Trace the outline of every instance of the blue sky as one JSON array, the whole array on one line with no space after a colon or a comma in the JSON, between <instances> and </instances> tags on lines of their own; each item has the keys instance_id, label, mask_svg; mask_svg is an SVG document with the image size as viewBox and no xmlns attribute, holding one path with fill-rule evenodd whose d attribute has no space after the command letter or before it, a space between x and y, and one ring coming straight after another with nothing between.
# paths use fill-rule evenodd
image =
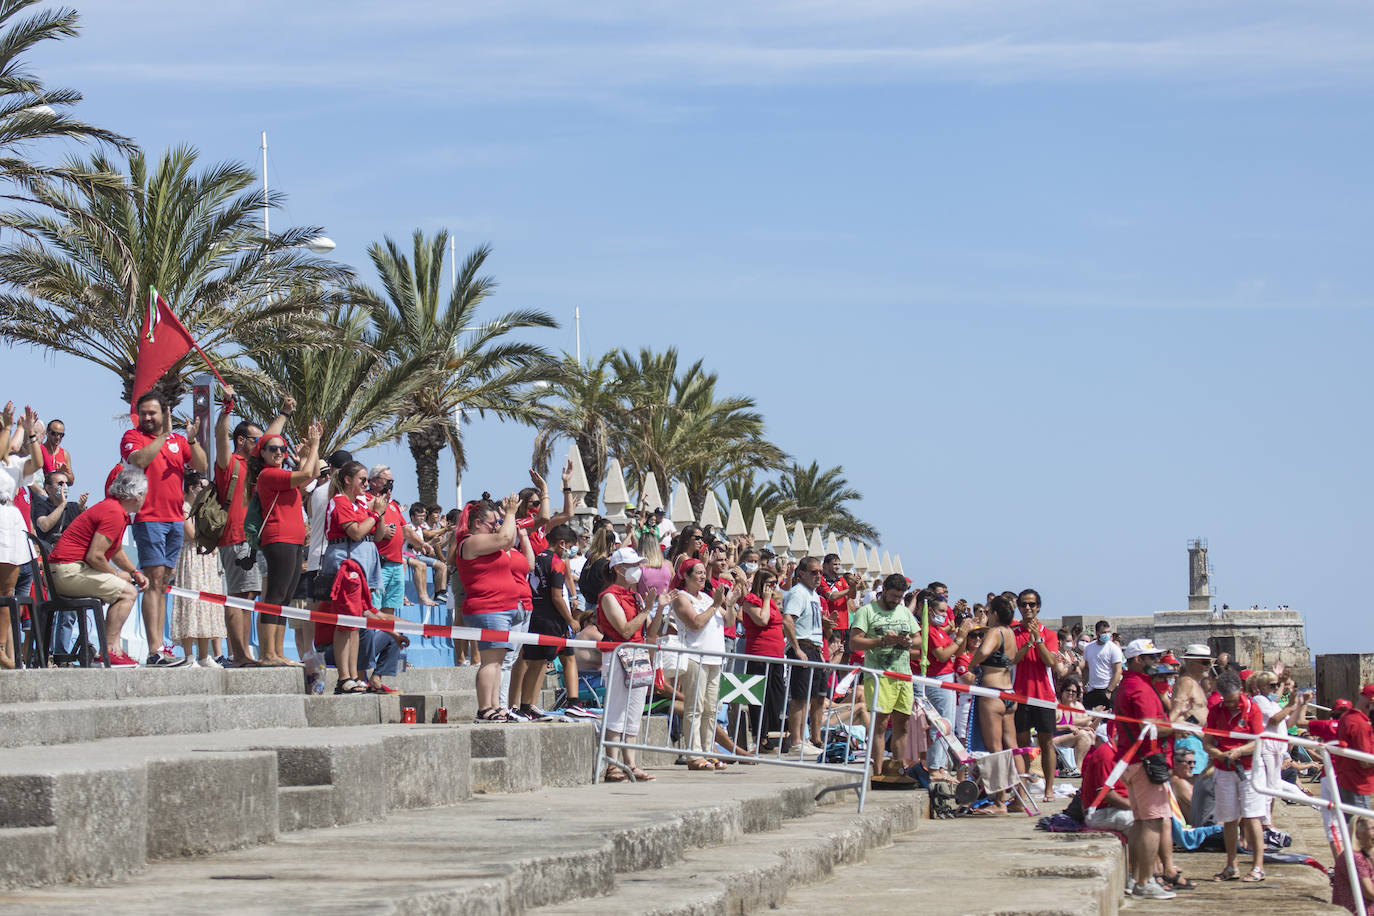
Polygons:
<instances>
[{"instance_id":1,"label":"blue sky","mask_svg":"<svg viewBox=\"0 0 1374 916\"><path fill-rule=\"evenodd\" d=\"M858 508L915 577L946 580L958 595L1036 585L1053 613L1137 614L1185 605L1187 537L1209 537L1220 598L1234 606L1284 603L1307 611L1310 642L1319 652L1350 648L1346 609L1371 550L1366 400L1370 387L1367 247L1374 205L1368 174L1374 73L1374 13L1365 3L1167 2L983 2L533 3L336 2L179 4L158 0L82 2L83 36L45 49L34 61L47 81L83 90L82 117L131 135L150 151L190 142L209 160L258 161L259 131L269 132L271 185L290 194L274 225L321 224L365 279L368 243L443 226L457 233L460 253L490 241L495 310L544 307L566 326L537 338L553 349L572 349L572 309L582 308L584 353L616 346L675 346L721 373L723 389L757 398L774 440L804 463L840 464L866 498ZM101 373L63 359L44 386L14 386L42 357L13 350L8 396L67 420L80 474L90 483L114 461L121 405ZM510 490L523 482L531 432L480 421L470 426L468 492ZM408 453L398 447L372 456L396 464L401 494L411 495Z\"/></svg>"}]
</instances>

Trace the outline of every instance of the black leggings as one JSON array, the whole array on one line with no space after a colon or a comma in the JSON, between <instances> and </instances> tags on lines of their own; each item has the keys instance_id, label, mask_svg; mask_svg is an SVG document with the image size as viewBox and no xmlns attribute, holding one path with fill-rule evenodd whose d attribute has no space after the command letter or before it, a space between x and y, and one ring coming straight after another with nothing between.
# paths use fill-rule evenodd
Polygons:
<instances>
[{"instance_id":1,"label":"black leggings","mask_svg":"<svg viewBox=\"0 0 1374 916\"><path fill-rule=\"evenodd\" d=\"M754 740L765 738L769 731L786 731L787 694L784 682L785 666L781 658L773 664L752 660L746 661L746 675L766 674L764 701L760 707L748 707L747 732L752 732ZM746 745L752 745L753 741L746 740Z\"/></svg>"},{"instance_id":2,"label":"black leggings","mask_svg":"<svg viewBox=\"0 0 1374 916\"><path fill-rule=\"evenodd\" d=\"M280 542L261 546L267 565L267 574L262 598L262 602L283 606L293 598L301 573L301 561L302 545ZM279 615L263 614L260 618L260 623L283 624L285 619Z\"/></svg>"}]
</instances>

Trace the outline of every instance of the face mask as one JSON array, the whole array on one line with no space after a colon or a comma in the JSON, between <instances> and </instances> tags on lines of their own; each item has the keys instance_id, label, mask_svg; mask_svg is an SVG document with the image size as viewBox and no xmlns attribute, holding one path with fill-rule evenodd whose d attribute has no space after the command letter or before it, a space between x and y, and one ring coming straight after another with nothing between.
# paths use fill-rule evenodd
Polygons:
<instances>
[{"instance_id":1,"label":"face mask","mask_svg":"<svg viewBox=\"0 0 1374 916\"><path fill-rule=\"evenodd\" d=\"M1097 636L1097 641L1101 644L1105 644L1111 641L1111 633L1102 633Z\"/></svg>"},{"instance_id":2,"label":"face mask","mask_svg":"<svg viewBox=\"0 0 1374 916\"><path fill-rule=\"evenodd\" d=\"M1272 702L1277 702L1279 698L1279 694L1275 692L1271 692L1266 695L1268 699Z\"/></svg>"},{"instance_id":3,"label":"face mask","mask_svg":"<svg viewBox=\"0 0 1374 916\"><path fill-rule=\"evenodd\" d=\"M931 616L931 620L935 625L943 627L946 622L946 615L942 614L934 614Z\"/></svg>"},{"instance_id":4,"label":"face mask","mask_svg":"<svg viewBox=\"0 0 1374 916\"><path fill-rule=\"evenodd\" d=\"M743 569L747 574L752 576L758 569L758 563L754 562L745 562L742 566Z\"/></svg>"},{"instance_id":5,"label":"face mask","mask_svg":"<svg viewBox=\"0 0 1374 916\"><path fill-rule=\"evenodd\" d=\"M580 547L574 546L568 549L568 557L574 557L580 554Z\"/></svg>"},{"instance_id":6,"label":"face mask","mask_svg":"<svg viewBox=\"0 0 1374 916\"><path fill-rule=\"evenodd\" d=\"M641 578L642 574L642 569L637 566L626 569L624 574L627 582L632 586L637 585Z\"/></svg>"}]
</instances>

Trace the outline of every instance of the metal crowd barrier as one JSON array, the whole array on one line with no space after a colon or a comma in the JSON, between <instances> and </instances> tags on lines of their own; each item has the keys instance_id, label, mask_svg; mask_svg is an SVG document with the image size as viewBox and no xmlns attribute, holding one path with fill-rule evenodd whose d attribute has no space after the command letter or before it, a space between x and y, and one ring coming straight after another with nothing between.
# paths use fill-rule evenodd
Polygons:
<instances>
[{"instance_id":1,"label":"metal crowd barrier","mask_svg":"<svg viewBox=\"0 0 1374 916\"><path fill-rule=\"evenodd\" d=\"M600 781L606 765L618 767L633 782L634 776L624 764L608 755L609 748L683 755L691 757L850 774L855 781L827 787L816 796L852 788L857 792L859 813L863 811L867 795L875 742L873 704L877 694L875 673L855 666L735 653L687 649L677 645L624 644L615 649L620 661L604 679L605 695L603 711L628 698L631 689L618 668L628 665L637 653L649 651L655 671L655 685L648 689L649 701L667 694L668 743L675 723L681 728L678 743L655 744L647 725L654 714L645 712L638 735L612 740L607 738L609 715L602 714L596 781ZM849 722L841 722L834 706L822 715L824 752L809 758L797 748L782 752L793 685L804 677L806 684L805 694L809 699L822 684L828 699L835 684L848 681ZM700 672L703 659L719 662L717 702L707 708L693 709L698 686L687 665L690 660ZM735 747L753 751L752 757L718 749L715 738L720 703L731 706L726 734ZM692 732L702 715L710 720L713 738L698 750L689 750ZM781 709L768 708L769 683L781 681ZM856 741L852 729L858 707L867 712L862 742ZM808 698L802 726L803 742L809 740L810 702ZM672 698L683 696L684 713L678 714ZM770 751L760 748L764 738L776 743Z\"/></svg>"},{"instance_id":2,"label":"metal crowd barrier","mask_svg":"<svg viewBox=\"0 0 1374 916\"><path fill-rule=\"evenodd\" d=\"M1313 797L1301 792L1285 790L1281 776L1275 781L1279 788L1275 791L1267 787L1270 777L1264 757L1257 747L1252 757L1252 771L1253 787L1260 794L1334 812L1333 827L1339 837L1344 861L1358 916L1368 916L1364 903L1360 879L1355 868L1351 835L1346 815L1358 815L1374 817L1374 810L1341 802L1331 757L1332 753L1374 763L1374 757L1351 749L1321 744L1290 736L1267 735L1268 740L1286 738L1288 744L1300 744L1314 750L1321 756L1323 765L1322 783L1323 797Z\"/></svg>"}]
</instances>

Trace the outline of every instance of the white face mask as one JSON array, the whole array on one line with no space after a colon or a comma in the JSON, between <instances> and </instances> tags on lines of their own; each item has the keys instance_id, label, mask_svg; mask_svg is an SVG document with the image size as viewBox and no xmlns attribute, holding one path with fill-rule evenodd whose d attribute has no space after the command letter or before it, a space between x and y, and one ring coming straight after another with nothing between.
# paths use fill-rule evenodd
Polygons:
<instances>
[{"instance_id":1,"label":"white face mask","mask_svg":"<svg viewBox=\"0 0 1374 916\"><path fill-rule=\"evenodd\" d=\"M747 574L752 576L757 570L759 564L755 562L745 562L742 566L743 569Z\"/></svg>"},{"instance_id":2,"label":"white face mask","mask_svg":"<svg viewBox=\"0 0 1374 916\"><path fill-rule=\"evenodd\" d=\"M637 585L641 578L642 574L642 569L637 566L633 566L626 569L624 573L625 578L628 584L632 586Z\"/></svg>"}]
</instances>

